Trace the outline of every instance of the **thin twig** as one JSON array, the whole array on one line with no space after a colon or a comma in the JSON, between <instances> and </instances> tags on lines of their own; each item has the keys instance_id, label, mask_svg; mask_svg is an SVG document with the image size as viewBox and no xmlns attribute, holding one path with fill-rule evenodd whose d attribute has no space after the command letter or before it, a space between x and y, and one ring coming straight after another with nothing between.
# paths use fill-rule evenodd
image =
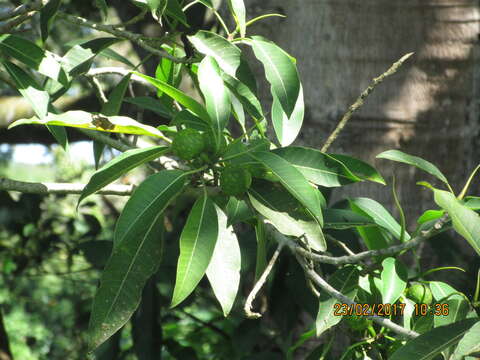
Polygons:
<instances>
[{"instance_id":1,"label":"thin twig","mask_svg":"<svg viewBox=\"0 0 480 360\"><path fill-rule=\"evenodd\" d=\"M180 58L173 56L166 51L162 49L155 48L146 43L142 38L142 35L128 31L124 30L120 30L113 26L109 25L100 24L93 22L81 17L70 15L59 11L58 16L63 19L74 24L88 27L93 29L111 34L119 38L130 40L151 53L163 58L167 58L176 63L191 63L195 61L187 58Z\"/></svg>"},{"instance_id":2,"label":"thin twig","mask_svg":"<svg viewBox=\"0 0 480 360\"><path fill-rule=\"evenodd\" d=\"M36 183L19 181L6 178L0 178L0 191L17 191L23 193L46 194L81 194L86 185L85 184L71 183L52 183L42 182ZM127 196L131 195L134 189L135 185L129 185L111 184L106 186L97 192L97 194Z\"/></svg>"},{"instance_id":3,"label":"thin twig","mask_svg":"<svg viewBox=\"0 0 480 360\"><path fill-rule=\"evenodd\" d=\"M24 14L18 17L17 17L10 21L0 26L0 34L3 34L10 33L16 26L20 25L24 22L31 18L36 12L37 11L31 11L29 12Z\"/></svg>"},{"instance_id":4,"label":"thin twig","mask_svg":"<svg viewBox=\"0 0 480 360\"><path fill-rule=\"evenodd\" d=\"M335 289L330 285L312 269L310 269L304 258L302 258L297 252L296 255L297 260L303 269L307 277L314 282L314 284L320 288L325 291L331 296L342 302L351 306L355 306L357 304L355 302ZM372 320L380 325L389 329L400 335L401 335L407 338L414 338L420 335L414 331L408 330L397 324L388 319L375 315L370 316L365 316L365 318ZM295 254L295 248L291 247L292 250Z\"/></svg>"},{"instance_id":5,"label":"thin twig","mask_svg":"<svg viewBox=\"0 0 480 360\"><path fill-rule=\"evenodd\" d=\"M210 322L207 322L188 312L182 309L177 309L177 311L178 311L195 321L207 327L221 335L223 337L229 340L231 339L228 333L227 333L223 330Z\"/></svg>"},{"instance_id":6,"label":"thin twig","mask_svg":"<svg viewBox=\"0 0 480 360\"><path fill-rule=\"evenodd\" d=\"M378 256L390 256L415 247L419 245L422 242L444 230L443 227L448 219L448 215L445 215L437 221L433 227L428 230L421 232L421 234L402 244L382 249L365 251L357 254L337 257L315 254L302 248L302 247L284 237L289 243L293 243L296 252L306 258L321 263L326 263L334 265L354 264Z\"/></svg>"},{"instance_id":7,"label":"thin twig","mask_svg":"<svg viewBox=\"0 0 480 360\"><path fill-rule=\"evenodd\" d=\"M252 304L257 294L266 282L267 278L274 266L286 242L284 240L283 242L279 242L278 246L269 262L264 271L258 280L249 294L245 303L244 307L244 311L247 317L254 319L260 318L263 315L252 311Z\"/></svg>"},{"instance_id":8,"label":"thin twig","mask_svg":"<svg viewBox=\"0 0 480 360\"><path fill-rule=\"evenodd\" d=\"M91 68L85 75L89 77L96 77L106 75L110 75L114 74L116 75L125 76L132 72L127 69L119 67L102 67L100 68ZM133 74L132 75L130 80L139 83L148 87L155 88L151 83L137 75Z\"/></svg>"},{"instance_id":9,"label":"thin twig","mask_svg":"<svg viewBox=\"0 0 480 360\"><path fill-rule=\"evenodd\" d=\"M327 151L343 129L352 116L355 111L363 105L365 100L370 94L374 89L375 87L385 80L388 76L395 74L404 62L414 54L413 52L405 55L391 66L388 70L378 77L374 78L370 86L365 90L361 94L353 104L349 108L340 121L337 126L327 139L321 150L323 152L327 152Z\"/></svg>"},{"instance_id":10,"label":"thin twig","mask_svg":"<svg viewBox=\"0 0 480 360\"><path fill-rule=\"evenodd\" d=\"M41 0L37 0L33 2L34 3L21 5L11 10L6 12L2 12L0 15L0 21L3 21L11 19L18 16L23 15L31 11L35 11L40 9L42 7L43 3Z\"/></svg>"}]
</instances>

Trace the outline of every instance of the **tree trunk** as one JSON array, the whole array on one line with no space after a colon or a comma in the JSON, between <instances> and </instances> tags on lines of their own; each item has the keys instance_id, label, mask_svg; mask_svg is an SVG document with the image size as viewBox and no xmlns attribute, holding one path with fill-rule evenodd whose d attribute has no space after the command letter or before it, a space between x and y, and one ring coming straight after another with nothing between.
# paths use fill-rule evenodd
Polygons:
<instances>
[{"instance_id":1,"label":"tree trunk","mask_svg":"<svg viewBox=\"0 0 480 360\"><path fill-rule=\"evenodd\" d=\"M385 160L374 160L377 154L386 150L396 148L432 161L444 172L457 193L478 161L473 144L478 132L478 82L475 76L474 62L478 59L479 11L478 0L407 0L401 1L379 0L358 1L350 0L320 1L263 0L247 2L251 17L267 12L280 12L287 15L287 19L273 18L264 20L250 32L260 33L278 43L297 58L300 74L304 83L306 102L306 125L301 136L305 144L320 147L348 107L369 84L371 79L382 73L394 62L406 53L415 52L399 72L385 81L371 94L366 103L355 115L329 151L350 154L374 164L389 180L394 166L401 203L411 219L432 205L431 191L421 189L414 183L422 178L441 186L429 176L406 166L394 164ZM391 189L374 184L358 184L342 189L342 196L367 196L386 204L392 204ZM269 96L267 88L263 87L263 96Z\"/></svg>"}]
</instances>

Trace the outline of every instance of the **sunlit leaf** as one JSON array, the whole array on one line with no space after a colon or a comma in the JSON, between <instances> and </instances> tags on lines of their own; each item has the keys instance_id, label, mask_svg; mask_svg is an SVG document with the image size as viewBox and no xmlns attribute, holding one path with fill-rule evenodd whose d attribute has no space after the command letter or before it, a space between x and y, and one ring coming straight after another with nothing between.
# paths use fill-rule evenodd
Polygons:
<instances>
[{"instance_id":1,"label":"sunlit leaf","mask_svg":"<svg viewBox=\"0 0 480 360\"><path fill-rule=\"evenodd\" d=\"M374 168L370 165L366 163L361 160L345 155L341 154L328 154L328 155L341 162L356 176L364 180L375 182L385 185L385 181L379 172Z\"/></svg>"},{"instance_id":2,"label":"sunlit leaf","mask_svg":"<svg viewBox=\"0 0 480 360\"><path fill-rule=\"evenodd\" d=\"M408 278L408 272L404 264L403 264L397 259L390 257L383 260L382 265L382 270L381 274L382 286L381 290L382 298L382 303L387 304L394 304L399 298L402 294L406 287L407 282Z\"/></svg>"},{"instance_id":3,"label":"sunlit leaf","mask_svg":"<svg viewBox=\"0 0 480 360\"><path fill-rule=\"evenodd\" d=\"M232 226L227 226L227 217L217 205L214 204L218 219L218 237L212 257L206 271L206 274L214 292L215 296L220 303L225 317L229 314L235 300L238 290L240 281L241 255L237 237Z\"/></svg>"},{"instance_id":4,"label":"sunlit leaf","mask_svg":"<svg viewBox=\"0 0 480 360\"><path fill-rule=\"evenodd\" d=\"M232 13L236 23L240 31L240 35L242 38L245 37L246 29L246 12L245 5L243 0L228 0L228 5Z\"/></svg>"},{"instance_id":5,"label":"sunlit leaf","mask_svg":"<svg viewBox=\"0 0 480 360\"><path fill-rule=\"evenodd\" d=\"M180 253L177 266L177 271L175 285L171 307L175 306L182 302L195 288L205 273L212 257L219 233L218 218L214 203L207 196L201 196L194 204L188 217L180 238Z\"/></svg>"}]
</instances>

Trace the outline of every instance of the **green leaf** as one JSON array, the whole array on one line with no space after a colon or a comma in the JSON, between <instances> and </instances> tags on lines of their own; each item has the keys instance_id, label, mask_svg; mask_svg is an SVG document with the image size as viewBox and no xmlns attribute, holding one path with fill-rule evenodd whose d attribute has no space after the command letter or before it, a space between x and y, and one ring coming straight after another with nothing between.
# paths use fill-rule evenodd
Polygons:
<instances>
[{"instance_id":1,"label":"green leaf","mask_svg":"<svg viewBox=\"0 0 480 360\"><path fill-rule=\"evenodd\" d=\"M257 245L256 250L255 277L255 282L258 281L265 270L267 266L267 240L265 228L265 224L261 218L256 220L255 229L256 241Z\"/></svg>"},{"instance_id":2,"label":"green leaf","mask_svg":"<svg viewBox=\"0 0 480 360\"><path fill-rule=\"evenodd\" d=\"M174 114L172 110L166 106L160 101L151 97L143 96L131 98L125 98L124 101L135 105L141 108L152 111L161 116L167 119L172 118Z\"/></svg>"},{"instance_id":3,"label":"green leaf","mask_svg":"<svg viewBox=\"0 0 480 360\"><path fill-rule=\"evenodd\" d=\"M449 186L448 180L446 178L436 166L429 162L419 157L410 155L405 153L398 150L388 150L376 156L377 158L381 158L390 160L400 162L414 166L434 176Z\"/></svg>"},{"instance_id":4,"label":"green leaf","mask_svg":"<svg viewBox=\"0 0 480 360\"><path fill-rule=\"evenodd\" d=\"M218 238L209 264L206 271L207 277L212 287L214 293L222 308L225 317L229 314L235 300L238 290L240 281L241 255L237 237L232 226L227 226L227 217L219 207L214 204L218 219Z\"/></svg>"},{"instance_id":5,"label":"green leaf","mask_svg":"<svg viewBox=\"0 0 480 360\"><path fill-rule=\"evenodd\" d=\"M365 216L369 216L376 224L382 227L392 233L396 237L394 238L400 239L401 233L401 226L383 206L379 203L374 200L367 198L355 198L353 199L349 199L350 204L353 210L358 213ZM405 240L409 240L411 236L407 233L405 233Z\"/></svg>"},{"instance_id":6,"label":"green leaf","mask_svg":"<svg viewBox=\"0 0 480 360\"><path fill-rule=\"evenodd\" d=\"M93 149L94 157L95 169L98 170L101 159L103 155L104 150L106 146L105 144L99 141L93 140Z\"/></svg>"},{"instance_id":7,"label":"green leaf","mask_svg":"<svg viewBox=\"0 0 480 360\"><path fill-rule=\"evenodd\" d=\"M282 107L277 97L273 94L272 113L272 121L277 138L281 146L284 147L289 145L295 141L302 127L304 115L304 104L303 89L301 85L298 97L293 111L290 117L287 116Z\"/></svg>"},{"instance_id":8,"label":"green leaf","mask_svg":"<svg viewBox=\"0 0 480 360\"><path fill-rule=\"evenodd\" d=\"M200 88L205 98L206 108L210 118L213 131L216 150L220 146L220 142L223 135L223 131L227 124L230 117L231 109L231 103L229 91L225 87L217 64L213 57L206 56L199 65L198 70L198 78Z\"/></svg>"},{"instance_id":9,"label":"green leaf","mask_svg":"<svg viewBox=\"0 0 480 360\"><path fill-rule=\"evenodd\" d=\"M245 109L252 117L258 121L264 118L263 110L259 101L255 94L247 85L240 81L230 76L226 73L222 75L225 84L237 100L242 104Z\"/></svg>"},{"instance_id":10,"label":"green leaf","mask_svg":"<svg viewBox=\"0 0 480 360\"><path fill-rule=\"evenodd\" d=\"M197 130L206 132L210 130L210 126L203 121L198 117L188 110L186 109L176 113L174 117L170 123L170 125L175 126L183 125L188 128L192 128Z\"/></svg>"},{"instance_id":11,"label":"green leaf","mask_svg":"<svg viewBox=\"0 0 480 360\"><path fill-rule=\"evenodd\" d=\"M333 326L340 322L343 316L338 316L334 314L335 308L335 304L341 304L338 300L332 297L325 292L322 292L320 296L318 313L316 319L316 329L317 337ZM356 295L359 278L359 271L353 266L348 266L336 271L328 281L331 286L349 298L353 300Z\"/></svg>"},{"instance_id":12,"label":"green leaf","mask_svg":"<svg viewBox=\"0 0 480 360\"><path fill-rule=\"evenodd\" d=\"M94 299L89 326L89 351L95 349L123 326L129 319L139 304L143 288L149 277L155 273L161 261L163 240L162 232L163 228L163 217L161 211L156 211L154 214L134 236L129 236L116 246L102 274L101 282ZM143 196L144 182L138 188L135 196ZM135 201L134 196L129 201Z\"/></svg>"},{"instance_id":13,"label":"green leaf","mask_svg":"<svg viewBox=\"0 0 480 360\"><path fill-rule=\"evenodd\" d=\"M246 11L245 7L244 2L243 0L228 0L228 5L231 12L240 31L240 35L243 39L245 37L246 29Z\"/></svg>"},{"instance_id":14,"label":"green leaf","mask_svg":"<svg viewBox=\"0 0 480 360\"><path fill-rule=\"evenodd\" d=\"M213 9L214 7L214 6L211 0L199 0L200 4L201 3L208 8Z\"/></svg>"},{"instance_id":15,"label":"green leaf","mask_svg":"<svg viewBox=\"0 0 480 360\"><path fill-rule=\"evenodd\" d=\"M464 296L452 287L444 282L436 281L430 281L429 284L430 289L432 292L433 298L438 302L442 302L448 299L464 299Z\"/></svg>"},{"instance_id":16,"label":"green leaf","mask_svg":"<svg viewBox=\"0 0 480 360\"><path fill-rule=\"evenodd\" d=\"M234 197L230 197L226 206L226 211L228 219L227 226L234 225L240 222L244 222L248 220L254 218L255 214L250 208L244 200L239 200Z\"/></svg>"},{"instance_id":17,"label":"green leaf","mask_svg":"<svg viewBox=\"0 0 480 360\"><path fill-rule=\"evenodd\" d=\"M106 1L107 0L95 0L95 4L96 6L100 11L102 15L102 17L104 21L107 19L108 13L108 7Z\"/></svg>"},{"instance_id":18,"label":"green leaf","mask_svg":"<svg viewBox=\"0 0 480 360\"><path fill-rule=\"evenodd\" d=\"M124 241L140 235L158 215L163 212L173 199L183 191L187 177L189 173L178 170L164 170L149 177L139 185L130 198L124 208L116 224L114 235L114 243L116 247Z\"/></svg>"},{"instance_id":19,"label":"green leaf","mask_svg":"<svg viewBox=\"0 0 480 360\"><path fill-rule=\"evenodd\" d=\"M275 149L272 152L286 160L298 169L304 175L306 179L315 184L327 187L332 187L341 186L362 180L356 176L341 162L330 156L315 149L303 147L296 147L291 146L283 148Z\"/></svg>"},{"instance_id":20,"label":"green leaf","mask_svg":"<svg viewBox=\"0 0 480 360\"><path fill-rule=\"evenodd\" d=\"M369 226L374 225L374 221L369 218L358 214L350 210L342 209L329 208L324 210L323 214L324 218L324 228L334 229L341 230L359 226Z\"/></svg>"},{"instance_id":21,"label":"green leaf","mask_svg":"<svg viewBox=\"0 0 480 360\"><path fill-rule=\"evenodd\" d=\"M105 186L111 183L129 171L149 161L154 160L168 151L168 147L157 146L146 148L129 150L121 154L106 164L99 170L94 173L80 195L77 205L83 200L83 199L101 189Z\"/></svg>"},{"instance_id":22,"label":"green leaf","mask_svg":"<svg viewBox=\"0 0 480 360\"><path fill-rule=\"evenodd\" d=\"M387 304L393 304L399 299L406 287L407 282L408 278L408 272L404 264L394 258L390 257L383 260L382 265L383 268L381 274L382 286L381 290L382 298L382 303Z\"/></svg>"},{"instance_id":23,"label":"green leaf","mask_svg":"<svg viewBox=\"0 0 480 360\"><path fill-rule=\"evenodd\" d=\"M390 235L384 229L379 227L365 226L358 226L357 230L360 236L369 250L376 250L385 248L392 245L392 239Z\"/></svg>"},{"instance_id":24,"label":"green leaf","mask_svg":"<svg viewBox=\"0 0 480 360\"><path fill-rule=\"evenodd\" d=\"M181 235L180 240L180 255L178 260L176 280L171 307L174 307L184 300L195 288L205 273L212 257L216 244L219 232L217 213L213 202L207 196L203 196L197 200L193 206Z\"/></svg>"},{"instance_id":25,"label":"green leaf","mask_svg":"<svg viewBox=\"0 0 480 360\"><path fill-rule=\"evenodd\" d=\"M110 94L107 101L102 105L101 114L108 116L114 116L119 114L126 90L128 89L129 82L130 80L131 74L127 74L129 75L124 76L120 82L115 86L113 90Z\"/></svg>"},{"instance_id":26,"label":"green leaf","mask_svg":"<svg viewBox=\"0 0 480 360\"><path fill-rule=\"evenodd\" d=\"M463 357L476 353L480 353L480 344L478 340L480 337L480 322L478 322L470 328L465 334L458 344L452 356L452 360L463 360Z\"/></svg>"},{"instance_id":27,"label":"green leaf","mask_svg":"<svg viewBox=\"0 0 480 360\"><path fill-rule=\"evenodd\" d=\"M438 220L439 219L443 216L444 212L443 210L427 210L417 219L417 223L419 224L423 224L426 223L430 221Z\"/></svg>"},{"instance_id":28,"label":"green leaf","mask_svg":"<svg viewBox=\"0 0 480 360\"><path fill-rule=\"evenodd\" d=\"M75 45L70 49L67 52L62 58L63 66L71 76L77 76L86 73L90 68L96 55L112 45L122 40L123 39L109 37L111 38L99 38L84 42L84 43Z\"/></svg>"},{"instance_id":29,"label":"green leaf","mask_svg":"<svg viewBox=\"0 0 480 360\"><path fill-rule=\"evenodd\" d=\"M43 43L47 40L51 28L55 19L57 13L61 4L62 0L50 0L46 5L41 8L40 13L40 25L41 35Z\"/></svg>"},{"instance_id":30,"label":"green leaf","mask_svg":"<svg viewBox=\"0 0 480 360\"><path fill-rule=\"evenodd\" d=\"M448 315L434 316L434 323L435 327L443 326L463 320L466 318L470 310L470 305L468 301L464 298L448 298L442 301L441 306L444 306L448 308Z\"/></svg>"},{"instance_id":31,"label":"green leaf","mask_svg":"<svg viewBox=\"0 0 480 360\"><path fill-rule=\"evenodd\" d=\"M361 160L357 159L341 154L328 154L333 158L339 161L345 165L354 175L364 180L375 182L386 185L385 181L378 171L370 165L366 163Z\"/></svg>"},{"instance_id":32,"label":"green leaf","mask_svg":"<svg viewBox=\"0 0 480 360\"><path fill-rule=\"evenodd\" d=\"M125 57L121 55L117 52L114 50L110 48L106 48L98 53L98 55L102 56L108 59L114 60L118 62L122 63L128 66L128 67L135 68L135 65L129 60Z\"/></svg>"},{"instance_id":33,"label":"green leaf","mask_svg":"<svg viewBox=\"0 0 480 360\"><path fill-rule=\"evenodd\" d=\"M261 164L262 164L276 176L288 192L294 196L311 214L314 219L318 222L320 226L323 224L322 211L318 195L315 190L308 182L300 171L299 171L287 161L271 152L255 152L248 155Z\"/></svg>"},{"instance_id":34,"label":"green leaf","mask_svg":"<svg viewBox=\"0 0 480 360\"><path fill-rule=\"evenodd\" d=\"M188 36L188 38L198 51L206 55L211 56L215 59L222 70L229 75L236 78L236 73L241 61L241 53L240 49L221 36L209 31L200 30L194 36Z\"/></svg>"},{"instance_id":35,"label":"green leaf","mask_svg":"<svg viewBox=\"0 0 480 360\"><path fill-rule=\"evenodd\" d=\"M184 106L197 116L203 120L206 124L210 124L211 122L209 115L204 106L199 103L188 95L164 82L159 80L137 72L133 73L147 80L153 85L174 99L179 103Z\"/></svg>"},{"instance_id":36,"label":"green leaf","mask_svg":"<svg viewBox=\"0 0 480 360\"><path fill-rule=\"evenodd\" d=\"M59 114L50 113L42 119L35 117L28 119L20 119L11 124L9 128L21 125L27 124L56 125L81 128L107 132L154 136L155 137L164 138L164 136L160 131L153 127L142 124L128 117L120 116L111 116L107 117L100 115L93 114L83 111L74 110Z\"/></svg>"},{"instance_id":37,"label":"green leaf","mask_svg":"<svg viewBox=\"0 0 480 360\"><path fill-rule=\"evenodd\" d=\"M30 75L21 68L14 64L4 60L3 65L16 85L18 90L29 102L37 116L41 118L47 114L50 98L47 92L44 91L35 81ZM9 127L13 127L16 122L13 122Z\"/></svg>"},{"instance_id":38,"label":"green leaf","mask_svg":"<svg viewBox=\"0 0 480 360\"><path fill-rule=\"evenodd\" d=\"M247 145L239 141L235 141L228 145L225 153L223 157L225 161L234 158L240 160L240 162L251 162L252 160L247 155L254 152L263 151L268 151L270 147L270 142L266 139L258 139L253 141L252 141Z\"/></svg>"},{"instance_id":39,"label":"green leaf","mask_svg":"<svg viewBox=\"0 0 480 360\"><path fill-rule=\"evenodd\" d=\"M269 181L255 180L248 192L249 198L252 205L261 215L268 219L277 230L281 233L288 236L300 237L305 236L310 247L317 251L326 251L326 242L320 224L307 214L301 211L298 200L288 193L286 193L281 187L273 186Z\"/></svg>"},{"instance_id":40,"label":"green leaf","mask_svg":"<svg viewBox=\"0 0 480 360\"><path fill-rule=\"evenodd\" d=\"M190 27L187 21L187 19L178 1L176 0L167 0L167 6L165 12L168 16L178 21L184 25L188 28ZM159 1L157 0L148 0L151 1Z\"/></svg>"},{"instance_id":41,"label":"green leaf","mask_svg":"<svg viewBox=\"0 0 480 360\"><path fill-rule=\"evenodd\" d=\"M255 55L264 65L266 77L271 86L272 95L277 98L280 103L283 110L288 118L290 118L295 108L300 91L300 81L296 67L289 55L274 43L258 36L253 36L252 45Z\"/></svg>"},{"instance_id":42,"label":"green leaf","mask_svg":"<svg viewBox=\"0 0 480 360\"><path fill-rule=\"evenodd\" d=\"M397 350L389 359L392 360L429 360L433 358L449 347L459 342L460 340L478 320L476 319L469 319L449 325L435 328L428 332L423 334L416 338L407 342L406 345Z\"/></svg>"},{"instance_id":43,"label":"green leaf","mask_svg":"<svg viewBox=\"0 0 480 360\"><path fill-rule=\"evenodd\" d=\"M453 227L457 233L464 237L477 253L480 256L480 216L474 211L464 205L450 192L445 191L432 188L434 192L434 199L437 204L438 205L447 212L452 220Z\"/></svg>"}]
</instances>

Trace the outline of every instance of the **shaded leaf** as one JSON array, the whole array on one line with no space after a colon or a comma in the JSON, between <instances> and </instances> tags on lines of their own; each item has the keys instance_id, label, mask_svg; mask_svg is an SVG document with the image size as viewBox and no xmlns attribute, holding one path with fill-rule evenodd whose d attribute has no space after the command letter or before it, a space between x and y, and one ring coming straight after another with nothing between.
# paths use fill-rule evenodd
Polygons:
<instances>
[{"instance_id":1,"label":"shaded leaf","mask_svg":"<svg viewBox=\"0 0 480 360\"><path fill-rule=\"evenodd\" d=\"M205 273L212 257L219 233L217 213L213 202L207 196L201 196L195 203L192 208L182 232L180 239L180 253L177 266L177 271L175 285L171 307L174 307L184 300L195 288Z\"/></svg>"},{"instance_id":2,"label":"shaded leaf","mask_svg":"<svg viewBox=\"0 0 480 360\"><path fill-rule=\"evenodd\" d=\"M414 166L434 176L443 182L448 185L448 181L446 178L436 166L429 162L419 157L410 155L405 153L398 150L388 150L376 156L377 158L381 158L390 160L400 162Z\"/></svg>"},{"instance_id":3,"label":"shaded leaf","mask_svg":"<svg viewBox=\"0 0 480 360\"><path fill-rule=\"evenodd\" d=\"M49 35L50 30L55 19L57 13L61 4L62 0L50 0L46 5L41 8L40 13L40 26L42 41L45 43Z\"/></svg>"},{"instance_id":4,"label":"shaded leaf","mask_svg":"<svg viewBox=\"0 0 480 360\"><path fill-rule=\"evenodd\" d=\"M338 316L334 314L335 308L335 304L340 304L340 302L323 291L320 296L318 313L316 319L316 329L317 337L333 326L340 322L343 316ZM348 266L336 271L330 278L328 282L334 288L349 298L353 300L356 295L359 278L359 271L353 266Z\"/></svg>"},{"instance_id":5,"label":"shaded leaf","mask_svg":"<svg viewBox=\"0 0 480 360\"><path fill-rule=\"evenodd\" d=\"M106 164L99 170L94 173L80 195L78 202L78 204L85 198L106 186L120 177L129 171L141 165L158 157L167 152L168 148L160 146L146 148L129 150L116 157Z\"/></svg>"},{"instance_id":6,"label":"shaded leaf","mask_svg":"<svg viewBox=\"0 0 480 360\"><path fill-rule=\"evenodd\" d=\"M304 175L306 179L315 184L327 187L331 187L340 186L362 180L356 176L342 163L330 156L315 149L303 147L296 147L290 146L283 148L275 149L272 152L280 156L294 166Z\"/></svg>"},{"instance_id":7,"label":"shaded leaf","mask_svg":"<svg viewBox=\"0 0 480 360\"><path fill-rule=\"evenodd\" d=\"M375 182L385 185L385 181L378 171L373 167L365 162L361 160L354 158L341 154L330 154L328 155L341 162L356 176L364 180Z\"/></svg>"},{"instance_id":8,"label":"shaded leaf","mask_svg":"<svg viewBox=\"0 0 480 360\"><path fill-rule=\"evenodd\" d=\"M478 320L476 319L469 319L449 325L436 328L428 332L423 334L416 338L407 342L406 345L397 350L390 358L390 360L430 360L447 348L459 342L460 340Z\"/></svg>"},{"instance_id":9,"label":"shaded leaf","mask_svg":"<svg viewBox=\"0 0 480 360\"><path fill-rule=\"evenodd\" d=\"M113 90L110 94L107 101L102 106L101 112L103 115L110 116L118 115L125 95L125 93L128 88L129 83L131 75L132 74L128 74L115 86Z\"/></svg>"},{"instance_id":10,"label":"shaded leaf","mask_svg":"<svg viewBox=\"0 0 480 360\"><path fill-rule=\"evenodd\" d=\"M282 108L282 107L278 99L275 95L273 96L272 113L272 121L277 139L282 147L290 145L297 137L303 124L304 112L304 104L303 89L301 85L299 93L293 112L289 118Z\"/></svg>"},{"instance_id":11,"label":"shaded leaf","mask_svg":"<svg viewBox=\"0 0 480 360\"><path fill-rule=\"evenodd\" d=\"M480 322L478 322L470 328L463 337L460 341L452 356L452 360L463 360L463 356L467 356L476 353L480 353L480 343L478 339L480 339Z\"/></svg>"},{"instance_id":12,"label":"shaded leaf","mask_svg":"<svg viewBox=\"0 0 480 360\"><path fill-rule=\"evenodd\" d=\"M336 229L341 230L359 226L370 226L376 224L369 218L361 215L354 212L350 210L342 209L329 208L324 210L323 214L324 218L324 228Z\"/></svg>"},{"instance_id":13,"label":"shaded leaf","mask_svg":"<svg viewBox=\"0 0 480 360\"><path fill-rule=\"evenodd\" d=\"M125 98L124 101L135 105L143 109L149 110L154 112L159 115L167 119L172 118L174 114L171 108L166 107L162 102L158 100L151 97L143 96L139 96L132 98Z\"/></svg>"}]
</instances>

